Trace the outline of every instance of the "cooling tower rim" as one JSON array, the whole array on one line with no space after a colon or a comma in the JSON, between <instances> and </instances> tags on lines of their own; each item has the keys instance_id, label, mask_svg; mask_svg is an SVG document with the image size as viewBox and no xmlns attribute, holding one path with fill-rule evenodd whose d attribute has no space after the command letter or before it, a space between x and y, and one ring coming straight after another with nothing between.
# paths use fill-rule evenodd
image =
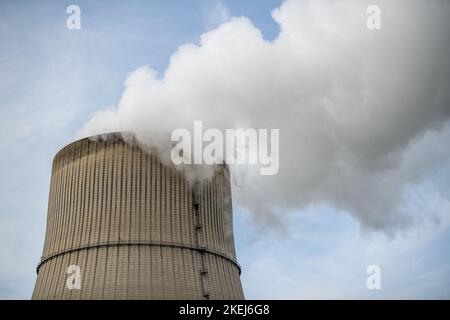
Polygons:
<instances>
[{"instance_id":1,"label":"cooling tower rim","mask_svg":"<svg viewBox=\"0 0 450 320\"><path fill-rule=\"evenodd\" d=\"M63 153L70 148L77 144L79 144L83 141L116 141L114 142L121 141L127 143L135 143L139 148L139 144L137 141L133 132L129 131L110 131L112 132L107 132L89 136L77 139L63 146L55 155L53 159L53 165L57 158ZM230 173L228 164L225 163L218 165L223 167Z\"/></svg>"},{"instance_id":2,"label":"cooling tower rim","mask_svg":"<svg viewBox=\"0 0 450 320\"><path fill-rule=\"evenodd\" d=\"M122 136L124 135L128 135L130 136L126 138L131 142L134 141L134 135L132 132L128 132L112 131L114 132L109 132L88 136L77 139L65 145L55 154L54 159L55 159L62 153L74 145L86 140L95 141L102 140L107 141L105 140L112 141L120 141L127 142L127 140Z\"/></svg>"}]
</instances>

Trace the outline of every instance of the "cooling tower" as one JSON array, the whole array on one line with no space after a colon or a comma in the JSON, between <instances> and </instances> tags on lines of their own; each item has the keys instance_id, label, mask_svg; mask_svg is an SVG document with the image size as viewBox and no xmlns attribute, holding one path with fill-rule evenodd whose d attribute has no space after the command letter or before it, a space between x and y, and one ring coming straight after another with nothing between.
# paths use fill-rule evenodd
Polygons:
<instances>
[{"instance_id":1,"label":"cooling tower","mask_svg":"<svg viewBox=\"0 0 450 320\"><path fill-rule=\"evenodd\" d=\"M43 256L37 268L37 279L32 299L244 299L240 278L240 268L236 260L232 228L232 210L229 171L222 165L211 180L193 184L188 182L180 172L169 166L163 166L157 157L142 151L139 147L124 142L119 134L110 134L107 140L83 139L70 144L57 153L53 161L46 232ZM80 286L71 286L78 281Z\"/></svg>"}]
</instances>

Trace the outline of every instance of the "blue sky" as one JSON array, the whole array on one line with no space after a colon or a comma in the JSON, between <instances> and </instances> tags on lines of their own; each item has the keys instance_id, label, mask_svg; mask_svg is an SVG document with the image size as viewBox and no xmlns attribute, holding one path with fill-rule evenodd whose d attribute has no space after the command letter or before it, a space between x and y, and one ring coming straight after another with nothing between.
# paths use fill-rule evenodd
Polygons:
<instances>
[{"instance_id":1,"label":"blue sky","mask_svg":"<svg viewBox=\"0 0 450 320\"><path fill-rule=\"evenodd\" d=\"M72 141L92 113L106 106L115 105L120 98L127 75L145 64L162 74L168 65L172 54L184 43L198 43L202 34L217 27L230 16L247 16L268 42L277 37L279 26L272 18L271 11L280 5L281 1L193 1L162 2L139 1L119 2L105 1L76 1L81 9L82 30L72 31L66 28L66 8L72 1L1 1L0 6L0 248L0 298L29 299L36 279L35 269L43 248L51 164L54 155L62 147ZM426 180L412 187L410 193L421 197L420 205L413 206L410 210L431 212L436 219L426 219L392 235L366 229L350 213L325 204L312 204L283 216L285 228L281 233L260 222L249 213L235 208L235 235L238 259L242 267L242 281L246 298L289 298L450 298L450 258L449 253L450 233L449 168L446 164L428 175ZM366 289L366 267L373 263L382 268L382 290Z\"/></svg>"}]
</instances>

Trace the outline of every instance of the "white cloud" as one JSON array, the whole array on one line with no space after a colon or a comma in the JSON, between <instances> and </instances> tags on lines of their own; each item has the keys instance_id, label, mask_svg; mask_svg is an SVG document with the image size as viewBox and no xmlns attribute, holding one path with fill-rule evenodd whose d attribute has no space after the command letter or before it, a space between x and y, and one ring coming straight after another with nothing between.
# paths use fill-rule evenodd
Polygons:
<instances>
[{"instance_id":1,"label":"white cloud","mask_svg":"<svg viewBox=\"0 0 450 320\"><path fill-rule=\"evenodd\" d=\"M231 16L228 7L226 6L224 2L219 0L214 3L213 7L208 7L206 10L208 11L206 15L207 17L207 26L208 28L212 28L216 27L222 23L226 22L226 21L230 20Z\"/></svg>"},{"instance_id":2,"label":"white cloud","mask_svg":"<svg viewBox=\"0 0 450 320\"><path fill-rule=\"evenodd\" d=\"M149 147L165 145L170 132L177 127L191 128L194 120L203 120L206 126L224 129L237 127L280 128L280 170L277 176L260 177L257 170L248 170L234 190L235 201L241 209L250 211L254 216L273 225L281 220L285 212L300 210L311 204L324 203L352 215L368 228L391 231L414 220L404 200L406 190L410 185L419 184L434 170L449 163L449 155L444 151L448 143L448 129L443 129L450 116L449 12L450 5L437 1L430 4L417 1L381 2L382 30L370 32L366 27L366 8L369 2L294 1L288 0L272 13L281 33L272 41L265 41L257 28L245 17L233 18L201 36L200 45L184 44L172 55L169 66L160 78L150 67L141 67L128 76L123 94L114 111L97 112L80 133L86 135L119 130L133 131L141 143ZM435 131L434 145L426 145L426 132Z\"/></svg>"}]
</instances>

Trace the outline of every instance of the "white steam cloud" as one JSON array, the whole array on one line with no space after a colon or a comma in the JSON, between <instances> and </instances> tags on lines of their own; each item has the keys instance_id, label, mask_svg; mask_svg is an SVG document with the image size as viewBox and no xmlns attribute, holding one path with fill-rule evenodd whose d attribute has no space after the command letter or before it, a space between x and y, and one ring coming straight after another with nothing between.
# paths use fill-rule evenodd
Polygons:
<instances>
[{"instance_id":1,"label":"white steam cloud","mask_svg":"<svg viewBox=\"0 0 450 320\"><path fill-rule=\"evenodd\" d=\"M176 128L192 128L194 120L202 120L205 128L280 128L280 170L276 176L260 176L258 168L248 167L244 173L235 174L234 201L239 207L272 224L276 224L283 213L300 210L310 204L326 204L351 214L367 228L389 230L406 225L411 220L403 202L405 187L421 182L430 170L440 165L449 166L450 70L450 3L446 1L378 1L381 12L381 30L371 31L366 28L366 8L373 2L355 1L298 1L288 0L272 13L281 30L273 41L266 40L247 17L232 18L215 29L202 35L199 44L183 44L172 56L168 67L162 76L147 66L137 69L127 77L123 94L118 105L95 113L81 131L81 136L117 131L131 131L144 147L163 154L170 149L169 134Z\"/></svg>"}]
</instances>

